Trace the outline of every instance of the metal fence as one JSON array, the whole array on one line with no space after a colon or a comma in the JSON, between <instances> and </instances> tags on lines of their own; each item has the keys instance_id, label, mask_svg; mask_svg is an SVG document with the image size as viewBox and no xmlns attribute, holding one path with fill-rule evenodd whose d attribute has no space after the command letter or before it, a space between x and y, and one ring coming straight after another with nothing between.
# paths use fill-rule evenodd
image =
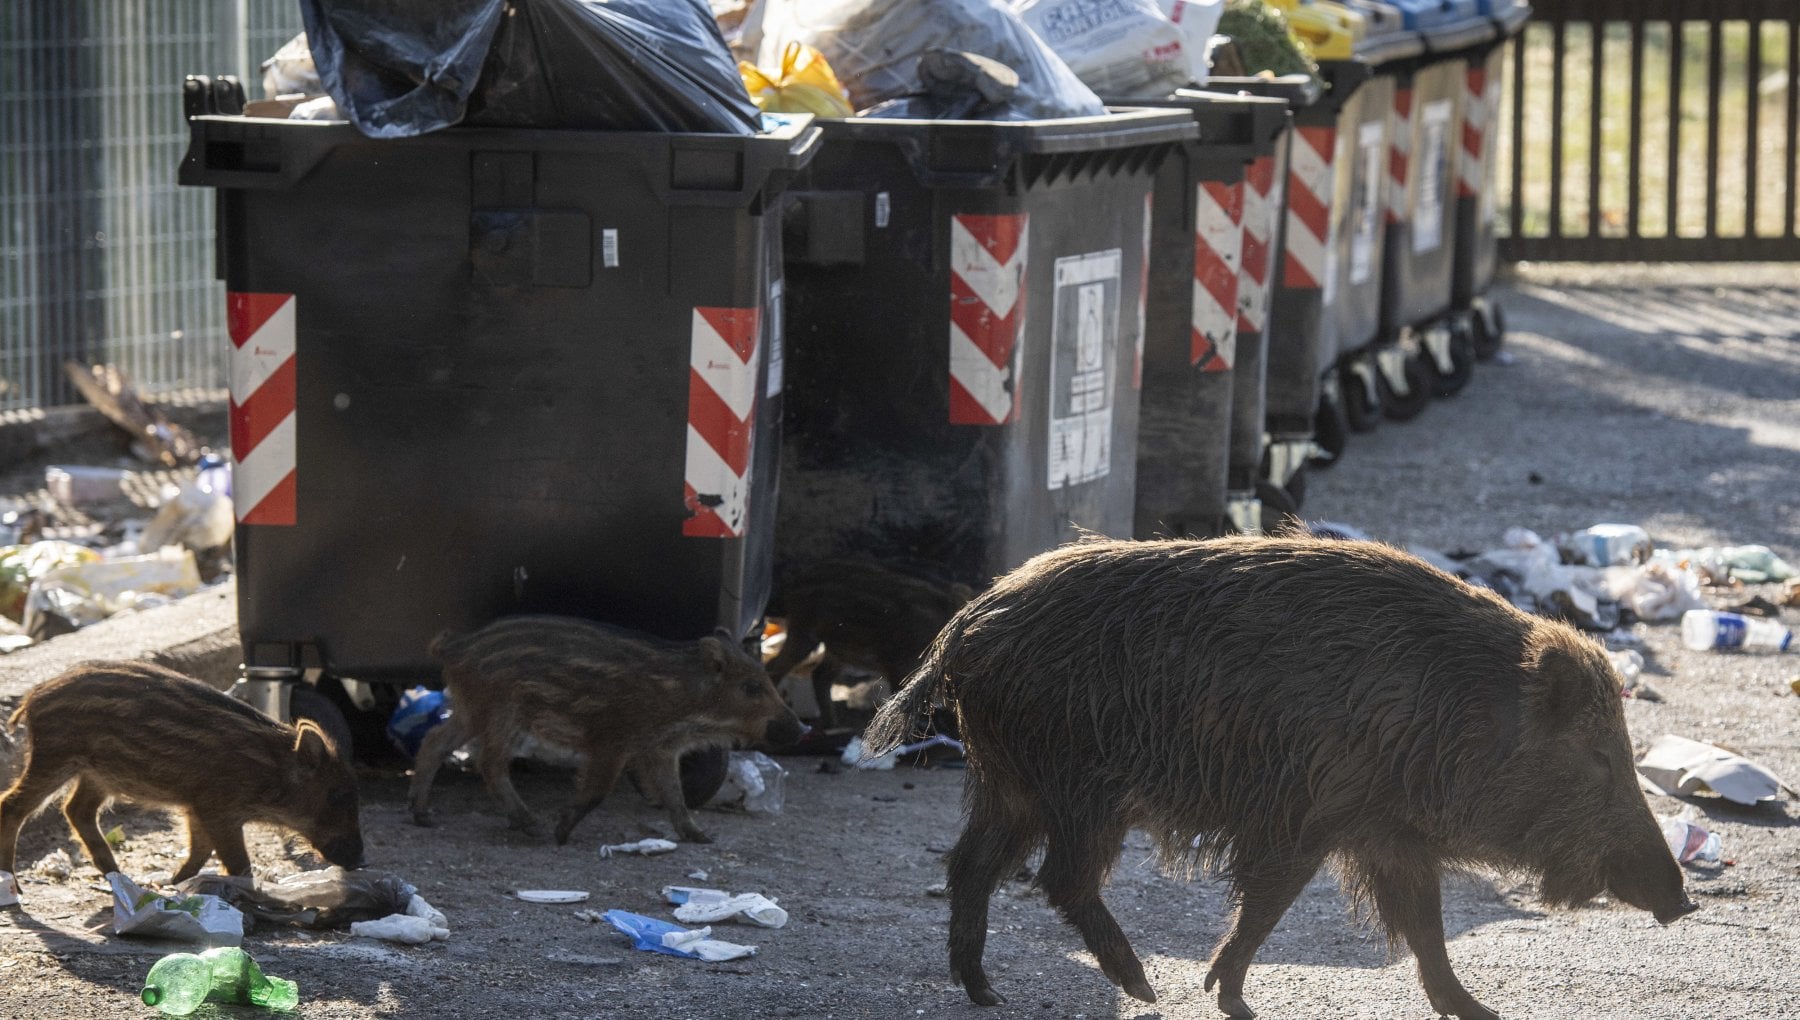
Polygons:
<instances>
[{"instance_id":1,"label":"metal fence","mask_svg":"<svg viewBox=\"0 0 1800 1020\"><path fill-rule=\"evenodd\" d=\"M188 142L180 95L186 73L244 74L247 86L257 80L256 64L299 30L298 7L290 0L14 0L0 7L0 411L77 402L61 368L65 360L116 363L148 394L223 387L226 349L222 286L213 279L211 193L176 187L174 174Z\"/></svg>"},{"instance_id":2,"label":"metal fence","mask_svg":"<svg viewBox=\"0 0 1800 1020\"><path fill-rule=\"evenodd\" d=\"M1534 19L1512 51L1503 170L1510 169L1502 257L1517 259L1616 260L1800 260L1796 219L1800 190L1796 154L1800 141L1800 0L1537 0Z\"/></svg>"}]
</instances>

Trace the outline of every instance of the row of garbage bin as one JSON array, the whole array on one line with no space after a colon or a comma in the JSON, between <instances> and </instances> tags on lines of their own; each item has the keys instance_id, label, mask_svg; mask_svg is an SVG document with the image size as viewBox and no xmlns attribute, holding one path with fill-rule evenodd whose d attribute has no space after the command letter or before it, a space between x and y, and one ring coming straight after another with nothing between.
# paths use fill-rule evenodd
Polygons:
<instances>
[{"instance_id":1,"label":"row of garbage bin","mask_svg":"<svg viewBox=\"0 0 1800 1020\"><path fill-rule=\"evenodd\" d=\"M845 554L871 556L976 586L1084 530L1111 535L1205 535L1263 527L1266 512L1295 510L1306 464L1341 453L1344 433L1458 387L1501 329L1481 298L1493 276L1491 123L1498 96L1498 49L1528 12L1498 0L1300 6L1289 14L1313 41L1323 77L1214 79L1203 92L1107 97L1107 116L1008 122L767 116L755 136L469 127L374 141L345 123L247 118L234 81L188 80L190 146L179 180L216 189L219 269L228 291L240 626L251 677L317 671L369 681L417 679L433 634L524 611L588 616L672 637L757 634L776 573Z\"/></svg>"}]
</instances>

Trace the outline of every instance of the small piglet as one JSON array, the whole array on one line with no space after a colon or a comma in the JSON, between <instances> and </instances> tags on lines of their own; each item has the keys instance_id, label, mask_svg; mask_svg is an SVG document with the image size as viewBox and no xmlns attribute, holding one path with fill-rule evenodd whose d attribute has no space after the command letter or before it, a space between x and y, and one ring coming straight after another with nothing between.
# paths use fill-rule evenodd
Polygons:
<instances>
[{"instance_id":1,"label":"small piglet","mask_svg":"<svg viewBox=\"0 0 1800 1020\"><path fill-rule=\"evenodd\" d=\"M1482 867L1536 876L1546 903L1575 904L1606 893L1668 924L1696 908L1638 785L1617 676L1600 647L1564 624L1534 617L1409 555L1373 542L1241 537L1201 542L1084 542L1040 555L999 581L952 619L906 686L880 710L864 739L872 756L902 743L916 718L939 696L955 706L968 756L964 832L947 857L951 970L976 1004L1003 1002L982 967L992 891L1039 846L1048 845L1037 877L1048 899L1081 934L1108 978L1138 1000L1156 999L1139 960L1100 894L1129 828L1143 828L1175 867L1214 866L1228 876L1236 905L1229 930L1213 954L1204 985L1229 1017L1253 1016L1242 992L1251 959L1313 875L1329 863L1355 902L1381 919L1392 943L1410 945L1433 1010L1468 1020L1495 1020L1454 975L1444 941L1440 884L1444 873Z\"/></svg>"},{"instance_id":2,"label":"small piglet","mask_svg":"<svg viewBox=\"0 0 1800 1020\"><path fill-rule=\"evenodd\" d=\"M473 737L479 738L479 770L491 795L505 809L513 826L535 835L541 828L509 779L511 751L521 734L584 754L573 799L562 811L553 833L558 844L566 843L575 825L602 801L628 766L659 796L679 837L690 842L710 842L690 816L681 789L678 761L689 750L766 740L779 746L797 741L804 731L757 661L731 640L716 635L689 642L669 642L617 627L567 617L523 616L502 619L466 636L443 633L431 644L453 706L451 717L428 733L420 748L409 793L415 823L431 825L428 802L431 783L446 754Z\"/></svg>"},{"instance_id":3,"label":"small piglet","mask_svg":"<svg viewBox=\"0 0 1800 1020\"><path fill-rule=\"evenodd\" d=\"M879 672L896 691L951 616L974 596L970 587L908 568L863 557L846 557L821 561L800 570L782 583L778 592L786 615L787 636L780 652L768 667L771 678L777 683L823 643L827 653L812 673L813 686L822 728L836 724L830 688L845 664Z\"/></svg>"},{"instance_id":4,"label":"small piglet","mask_svg":"<svg viewBox=\"0 0 1800 1020\"><path fill-rule=\"evenodd\" d=\"M25 820L56 792L74 782L62 811L101 873L119 870L97 822L100 811L113 798L182 809L189 833L189 855L172 880L178 882L197 874L215 849L228 875L249 875L252 869L241 831L247 821L269 822L301 833L328 862L352 869L363 865L357 780L329 737L310 720L287 726L199 681L148 662L99 661L80 664L30 691L8 722L26 730L24 765L15 783L0 799L0 870L13 871L18 832Z\"/></svg>"}]
</instances>

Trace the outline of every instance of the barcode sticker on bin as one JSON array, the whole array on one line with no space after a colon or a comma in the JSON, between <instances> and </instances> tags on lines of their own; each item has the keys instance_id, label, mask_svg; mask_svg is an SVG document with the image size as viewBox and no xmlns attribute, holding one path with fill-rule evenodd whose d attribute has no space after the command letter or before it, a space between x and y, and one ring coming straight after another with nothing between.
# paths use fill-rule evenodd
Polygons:
<instances>
[{"instance_id":1,"label":"barcode sticker on bin","mask_svg":"<svg viewBox=\"0 0 1800 1020\"><path fill-rule=\"evenodd\" d=\"M614 228L604 228L602 232L602 256L603 266L607 268L615 268L619 266L618 242L618 230Z\"/></svg>"}]
</instances>

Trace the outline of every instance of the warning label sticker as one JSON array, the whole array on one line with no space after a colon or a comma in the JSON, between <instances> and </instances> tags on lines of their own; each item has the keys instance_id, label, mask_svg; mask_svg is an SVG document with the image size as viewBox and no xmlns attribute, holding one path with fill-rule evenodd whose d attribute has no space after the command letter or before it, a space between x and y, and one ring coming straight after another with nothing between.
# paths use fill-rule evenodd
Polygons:
<instances>
[{"instance_id":1,"label":"warning label sticker","mask_svg":"<svg viewBox=\"0 0 1800 1020\"><path fill-rule=\"evenodd\" d=\"M1452 99L1439 99L1425 104L1421 112L1421 139L1419 150L1415 155L1418 160L1418 198L1412 225L1412 248L1415 255L1436 251L1443 243L1444 216L1449 183L1448 162L1448 133L1454 110Z\"/></svg>"},{"instance_id":2,"label":"warning label sticker","mask_svg":"<svg viewBox=\"0 0 1800 1020\"><path fill-rule=\"evenodd\" d=\"M1055 264L1050 412L1048 488L1054 490L1104 477L1110 469L1115 359L1120 333L1122 250L1111 250L1061 258Z\"/></svg>"},{"instance_id":3,"label":"warning label sticker","mask_svg":"<svg viewBox=\"0 0 1800 1020\"><path fill-rule=\"evenodd\" d=\"M1362 124L1357 135L1358 157L1362 162L1360 178L1353 189L1349 220L1352 233L1351 239L1349 275L1350 282L1359 285L1369 281L1376 270L1376 246L1383 213L1383 185L1387 179L1384 160L1386 150L1385 125L1377 121Z\"/></svg>"}]
</instances>

